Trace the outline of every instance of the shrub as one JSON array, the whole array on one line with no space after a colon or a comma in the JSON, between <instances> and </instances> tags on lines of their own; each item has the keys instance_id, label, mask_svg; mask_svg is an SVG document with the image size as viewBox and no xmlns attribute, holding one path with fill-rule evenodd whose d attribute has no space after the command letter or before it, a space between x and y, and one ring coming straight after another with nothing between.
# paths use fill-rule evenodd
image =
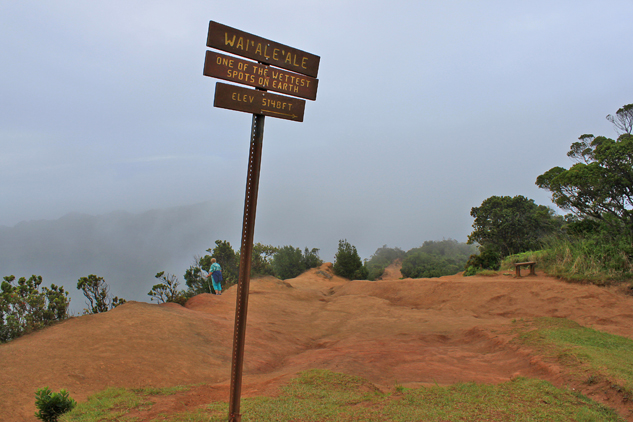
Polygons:
<instances>
[{"instance_id":1,"label":"shrub","mask_svg":"<svg viewBox=\"0 0 633 422\"><path fill-rule=\"evenodd\" d=\"M385 269L395 261L404 258L405 252L399 248L388 248L387 245L383 245L383 247L378 249L365 264L368 271L367 279L372 280L372 281L383 275Z\"/></svg>"},{"instance_id":2,"label":"shrub","mask_svg":"<svg viewBox=\"0 0 633 422\"><path fill-rule=\"evenodd\" d=\"M511 270L514 270L514 265L515 263L535 261L542 265L544 259L548 253L546 250L540 250L538 251L528 251L506 257L500 262L500 268Z\"/></svg>"},{"instance_id":3,"label":"shrub","mask_svg":"<svg viewBox=\"0 0 633 422\"><path fill-rule=\"evenodd\" d=\"M211 258L215 258L217 262L222 268L223 284L225 289L237 283L239 276L240 252L235 252L229 241L215 240L215 248L206 250L209 254L202 257L194 257L194 263L186 271L184 276L185 282L188 287L188 294L192 295L204 293L211 293L212 288L204 273L209 271L211 264ZM260 243L255 243L253 247L251 259L251 276L264 275L274 275L274 271L272 265L272 259L278 248L268 245L264 245Z\"/></svg>"},{"instance_id":4,"label":"shrub","mask_svg":"<svg viewBox=\"0 0 633 422\"><path fill-rule=\"evenodd\" d=\"M438 241L425 241L421 247L413 249L407 252L402 264L401 272L404 277L415 278L429 278L438 277L455 274L463 270L464 266L468 259L469 254L475 251L476 247L464 243L460 243L452 239Z\"/></svg>"},{"instance_id":5,"label":"shrub","mask_svg":"<svg viewBox=\"0 0 633 422\"><path fill-rule=\"evenodd\" d=\"M191 296L203 293L211 293L211 287L202 271L208 271L212 262L210 262L211 256L206 254L204 257L194 257L194 263L186 271L184 275L185 282L188 288L188 292Z\"/></svg>"},{"instance_id":6,"label":"shrub","mask_svg":"<svg viewBox=\"0 0 633 422\"><path fill-rule=\"evenodd\" d=\"M362 280L367 278L368 272L357 252L356 247L352 245L346 239L339 241L338 251L335 256L335 261L333 265L334 274L350 279Z\"/></svg>"},{"instance_id":7,"label":"shrub","mask_svg":"<svg viewBox=\"0 0 633 422\"><path fill-rule=\"evenodd\" d=\"M253 245L251 260L251 276L255 276L274 275L274 270L272 264L272 259L279 249L270 245L264 245L260 243L257 243Z\"/></svg>"},{"instance_id":8,"label":"shrub","mask_svg":"<svg viewBox=\"0 0 633 422\"><path fill-rule=\"evenodd\" d=\"M305 246L303 257L303 261L306 269L314 268L318 267L324 263L319 256L319 249L314 247L311 251Z\"/></svg>"},{"instance_id":9,"label":"shrub","mask_svg":"<svg viewBox=\"0 0 633 422\"><path fill-rule=\"evenodd\" d=\"M44 287L39 292L39 287L42 282L42 277L33 275L28 279L23 277L18 280L17 285L13 284L15 276L5 276L0 286L0 343L6 342L23 335L65 319L68 317L68 308L70 301L68 294L63 288L52 284L50 288Z\"/></svg>"},{"instance_id":10,"label":"shrub","mask_svg":"<svg viewBox=\"0 0 633 422\"><path fill-rule=\"evenodd\" d=\"M258 276L272 275L284 279L296 277L304 271L323 264L318 255L319 249L315 248L310 250L306 247L303 257L300 250L291 246L281 248L259 243L255 243L252 250L250 275L253 277ZM212 288L206 279L204 272L208 272L211 264L211 257L215 258L222 268L224 289L238 282L240 259L240 251L235 252L228 241L216 240L214 249L207 249L208 254L201 258L195 257L194 262L186 271L184 277L188 290L187 294L193 295L203 293L210 293Z\"/></svg>"},{"instance_id":11,"label":"shrub","mask_svg":"<svg viewBox=\"0 0 633 422\"><path fill-rule=\"evenodd\" d=\"M276 276L283 280L297 277L299 275L307 269L300 249L289 245L278 249L272 260L272 267Z\"/></svg>"},{"instance_id":12,"label":"shrub","mask_svg":"<svg viewBox=\"0 0 633 422\"><path fill-rule=\"evenodd\" d=\"M468 237L468 243L477 243L489 250L498 251L502 257L529 250L540 249L543 238L553 233L560 231L563 221L562 217L556 215L551 208L536 204L534 200L518 195L514 197L506 196L493 196L483 201L480 207L472 207L470 214L475 219L472 226L474 230Z\"/></svg>"},{"instance_id":13,"label":"shrub","mask_svg":"<svg viewBox=\"0 0 633 422\"><path fill-rule=\"evenodd\" d=\"M206 250L211 254L208 258L208 267L206 261L203 269L207 272L211 265L210 261L211 257L215 258L222 268L223 282L225 289L238 282L239 274L240 255L234 251L231 245L228 241L215 240L216 248Z\"/></svg>"},{"instance_id":14,"label":"shrub","mask_svg":"<svg viewBox=\"0 0 633 422\"><path fill-rule=\"evenodd\" d=\"M289 245L278 248L272 259L272 266L275 276L283 280L296 277L308 269L317 267L322 264L322 260L318 256L319 249L315 248L310 250L306 247L303 253L299 249Z\"/></svg>"},{"instance_id":15,"label":"shrub","mask_svg":"<svg viewBox=\"0 0 633 422\"><path fill-rule=\"evenodd\" d=\"M465 265L465 269L464 276L471 276L476 274L483 270L492 270L497 271L500 267L500 255L497 251L486 248L482 246L480 248L480 253L471 255Z\"/></svg>"},{"instance_id":16,"label":"shrub","mask_svg":"<svg viewBox=\"0 0 633 422\"><path fill-rule=\"evenodd\" d=\"M126 300L116 297L112 298L109 292L109 287L103 278L92 274L87 277L82 277L78 280L77 289L82 291L84 295L88 300L87 304L90 308L84 309L84 314L94 314L108 311L126 302Z\"/></svg>"},{"instance_id":17,"label":"shrub","mask_svg":"<svg viewBox=\"0 0 633 422\"><path fill-rule=\"evenodd\" d=\"M463 263L455 258L438 256L420 251L416 251L405 258L402 265L401 272L404 277L411 278L432 278L455 274L463 269Z\"/></svg>"},{"instance_id":18,"label":"shrub","mask_svg":"<svg viewBox=\"0 0 633 422\"><path fill-rule=\"evenodd\" d=\"M58 393L52 392L48 387L36 391L36 400L35 405L40 410L34 414L39 419L45 422L57 422L61 415L70 411L77 405L76 401L69 397L69 393L63 389Z\"/></svg>"},{"instance_id":19,"label":"shrub","mask_svg":"<svg viewBox=\"0 0 633 422\"><path fill-rule=\"evenodd\" d=\"M548 240L546 252L541 258L542 266L549 274L573 281L577 280L588 281L598 285L607 284L613 281L630 280L633 276L633 245L626 235L619 238L611 238L604 235L597 234L567 239L561 238L555 238Z\"/></svg>"},{"instance_id":20,"label":"shrub","mask_svg":"<svg viewBox=\"0 0 633 422\"><path fill-rule=\"evenodd\" d=\"M164 303L168 302L177 303L184 306L186 302L192 295L184 291L178 290L179 282L177 277L168 273L167 274L163 271L156 274L155 278L161 280L161 283L154 285L148 294L151 298L152 302L155 298L160 303Z\"/></svg>"}]
</instances>

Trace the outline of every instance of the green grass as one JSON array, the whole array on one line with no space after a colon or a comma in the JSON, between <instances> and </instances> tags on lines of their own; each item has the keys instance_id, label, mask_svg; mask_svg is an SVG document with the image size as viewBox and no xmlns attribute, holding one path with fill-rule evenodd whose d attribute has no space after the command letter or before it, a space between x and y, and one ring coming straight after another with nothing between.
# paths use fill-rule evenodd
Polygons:
<instances>
[{"instance_id":1,"label":"green grass","mask_svg":"<svg viewBox=\"0 0 633 422\"><path fill-rule=\"evenodd\" d=\"M552 276L558 277L570 282L589 283L601 286L617 284L628 281L629 290L633 295L633 264L629 256L631 245L625 245L617 243L612 244L595 238L579 239L572 241L554 238L549 238L546 243L546 249L526 252L508 256L501 261L500 268L506 271L514 271L514 264L519 262L536 261L537 267Z\"/></svg>"},{"instance_id":2,"label":"green grass","mask_svg":"<svg viewBox=\"0 0 633 422\"><path fill-rule=\"evenodd\" d=\"M87 402L79 405L71 412L63 416L59 422L85 422L100 421L134 422L137 418L130 418L126 416L130 411L135 410L140 411L150 409L153 404L150 397L157 395L170 395L191 388L187 386L179 386L160 389L151 387L138 389L108 388L90 397Z\"/></svg>"},{"instance_id":3,"label":"green grass","mask_svg":"<svg viewBox=\"0 0 633 422\"><path fill-rule=\"evenodd\" d=\"M540 262L541 266L549 274L571 281L601 285L607 285L617 282L633 280L633 263L631 259L631 240L620 239L610 240L604 239L599 236L588 236L588 237L569 240L552 238L548 240L545 251Z\"/></svg>"},{"instance_id":4,"label":"green grass","mask_svg":"<svg viewBox=\"0 0 633 422\"><path fill-rule=\"evenodd\" d=\"M156 388L152 387L148 387L137 389L132 389L133 392L142 394L143 395L153 396L166 395L172 395L182 391L190 390L190 386L174 386L176 387Z\"/></svg>"},{"instance_id":5,"label":"green grass","mask_svg":"<svg viewBox=\"0 0 633 422\"><path fill-rule=\"evenodd\" d=\"M477 271L476 275L480 276L489 277L493 277L499 275L498 271L486 269L482 269Z\"/></svg>"},{"instance_id":6,"label":"green grass","mask_svg":"<svg viewBox=\"0 0 633 422\"><path fill-rule=\"evenodd\" d=\"M151 407L151 402L147 400L142 394L121 388L109 388L90 397L87 402L79 405L71 412L62 416L61 421L67 422L116 421L127 421L131 422L135 419L130 419L125 416L130 410L134 410L147 409Z\"/></svg>"},{"instance_id":7,"label":"green grass","mask_svg":"<svg viewBox=\"0 0 633 422\"><path fill-rule=\"evenodd\" d=\"M629 400L633 400L633 340L599 331L579 325L573 321L562 318L540 318L525 326L519 339L525 343L539 348L551 357L555 357L563 365L573 368L584 376L588 385L601 380L608 380L614 388L623 393Z\"/></svg>"},{"instance_id":8,"label":"green grass","mask_svg":"<svg viewBox=\"0 0 633 422\"><path fill-rule=\"evenodd\" d=\"M541 421L621 421L614 411L593 402L583 396L567 390L562 390L545 381L521 378L517 378L512 381L494 386L468 383L457 384L449 387L434 387L411 390L399 400L391 402L385 409L391 421L514 421L518 422Z\"/></svg>"},{"instance_id":9,"label":"green grass","mask_svg":"<svg viewBox=\"0 0 633 422\"><path fill-rule=\"evenodd\" d=\"M541 421L582 422L624 422L614 411L570 390L559 389L545 381L520 378L498 385L481 385L470 383L462 383L450 386L437 386L408 389L398 384L392 393L383 393L367 380L324 370L312 370L302 373L282 389L279 397L258 397L242 399L241 406L242 422L264 421L277 422L379 421L410 422L418 421L433 422L468 421L531 422ZM70 413L63 421L131 421L121 413L127 405L137 408L145 405L146 393L123 390L106 390L107 396L117 391L117 397L110 401L110 407L100 405L98 413L96 404L103 400L96 395ZM161 416L155 421L186 422L222 422L227 420L228 404L221 402L213 402L188 412ZM126 395L136 396L136 400L124 399ZM74 418L82 412L90 417Z\"/></svg>"},{"instance_id":10,"label":"green grass","mask_svg":"<svg viewBox=\"0 0 633 422\"><path fill-rule=\"evenodd\" d=\"M535 261L537 264L542 262L543 258L549 253L545 250L540 250L536 251L530 251L512 255L508 256L502 260L499 267L503 270L510 270L514 271L515 267L514 266L515 263Z\"/></svg>"}]
</instances>

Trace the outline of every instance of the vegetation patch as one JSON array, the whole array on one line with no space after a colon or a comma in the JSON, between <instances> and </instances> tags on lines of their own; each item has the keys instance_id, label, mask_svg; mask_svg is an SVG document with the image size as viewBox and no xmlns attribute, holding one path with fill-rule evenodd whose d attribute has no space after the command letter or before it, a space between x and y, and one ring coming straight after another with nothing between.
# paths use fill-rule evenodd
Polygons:
<instances>
[{"instance_id":1,"label":"vegetation patch","mask_svg":"<svg viewBox=\"0 0 633 422\"><path fill-rule=\"evenodd\" d=\"M508 270L514 270L514 264L524 262L541 262L543 258L547 255L547 250L538 250L536 251L528 251L520 253L515 254L508 256L501 261L501 269Z\"/></svg>"},{"instance_id":2,"label":"vegetation patch","mask_svg":"<svg viewBox=\"0 0 633 422\"><path fill-rule=\"evenodd\" d=\"M581 370L581 376L586 384L592 384L604 379L627 400L633 400L633 344L633 340L582 326L573 321L562 318L540 318L528 323L524 323L519 338L524 343L537 348L548 356L556 358L561 365Z\"/></svg>"},{"instance_id":3,"label":"vegetation patch","mask_svg":"<svg viewBox=\"0 0 633 422\"><path fill-rule=\"evenodd\" d=\"M526 251L544 249L539 256L527 259L536 260L547 273L571 281L579 281L602 285L625 280L632 280L628 290L633 293L633 183L633 104L628 104L617 110L616 114L607 116L619 135L616 140L591 134L583 134L571 146L567 156L576 163L569 168L555 167L536 177L536 185L551 193L553 202L561 209L570 212L564 216L555 215L554 211L522 196L493 196L484 200L480 207L473 207L470 214L474 218L473 231L468 238L469 243L476 242L479 246L479 254L470 257L464 275L475 275L480 268L497 270L501 260L514 254L521 255ZM503 266L518 262L505 259Z\"/></svg>"},{"instance_id":4,"label":"vegetation patch","mask_svg":"<svg viewBox=\"0 0 633 422\"><path fill-rule=\"evenodd\" d=\"M517 378L509 382L493 386L468 383L462 383L447 387L438 387L424 388L407 391L400 400L391 401L385 410L390 420L395 421L513 421L623 421L615 411L598 404L583 396L572 391L559 389L545 381L522 378Z\"/></svg>"},{"instance_id":5,"label":"vegetation patch","mask_svg":"<svg viewBox=\"0 0 633 422\"><path fill-rule=\"evenodd\" d=\"M498 271L483 269L481 269L476 271L475 275L486 277L494 277L499 275L499 273Z\"/></svg>"},{"instance_id":6,"label":"vegetation patch","mask_svg":"<svg viewBox=\"0 0 633 422\"><path fill-rule=\"evenodd\" d=\"M382 421L411 422L418 421L437 422L486 420L503 422L508 421L567 421L624 422L615 411L599 404L575 392L557 388L545 381L520 378L498 385L483 385L471 383L462 383L449 386L435 386L410 389L397 385L393 392L383 393L370 382L361 378L323 370L311 370L302 373L283 388L279 397L256 397L242 399L241 406L242 421L312 422L339 421ZM147 393L141 390L130 390L110 389L92 397L69 414L65 415L63 421L133 421L124 415L130 410L152 405L147 399ZM176 422L185 421L221 422L226 420L228 413L228 403L213 402L185 413L163 414L156 420Z\"/></svg>"},{"instance_id":7,"label":"vegetation patch","mask_svg":"<svg viewBox=\"0 0 633 422\"><path fill-rule=\"evenodd\" d=\"M556 238L549 241L547 252L543 257L543 266L549 274L571 281L582 282L588 282L598 285L605 285L633 279L633 263L631 259L631 245L629 240L624 237L617 239L609 239L604 234L589 234L573 239Z\"/></svg>"},{"instance_id":8,"label":"vegetation patch","mask_svg":"<svg viewBox=\"0 0 633 422\"><path fill-rule=\"evenodd\" d=\"M179 392L188 390L190 386L175 386L177 387L159 388L150 387L138 389L109 388L94 395L89 397L87 401L76 406L71 412L64 415L60 418L60 422L87 422L100 421L135 422L137 418L126 416L132 411L137 411L150 410L154 403L150 399L151 396L171 395Z\"/></svg>"},{"instance_id":9,"label":"vegetation patch","mask_svg":"<svg viewBox=\"0 0 633 422\"><path fill-rule=\"evenodd\" d=\"M382 276L386 268L393 263L404 258L405 252L398 247L392 248L387 247L387 245L383 245L383 247L377 249L375 253L364 263L367 268L367 279L373 281Z\"/></svg>"},{"instance_id":10,"label":"vegetation patch","mask_svg":"<svg viewBox=\"0 0 633 422\"><path fill-rule=\"evenodd\" d=\"M463 270L470 256L478 250L475 246L457 242L456 240L449 239L440 241L425 241L421 247L412 249L407 252L403 260L402 265L401 272L404 277L411 278L430 278L456 274Z\"/></svg>"},{"instance_id":11,"label":"vegetation patch","mask_svg":"<svg viewBox=\"0 0 633 422\"><path fill-rule=\"evenodd\" d=\"M70 301L68 294L63 288L52 284L50 288L43 287L41 292L40 287L43 277L34 275L27 279L21 276L14 285L15 276L4 276L0 284L0 343L4 343L19 337L68 318L68 309Z\"/></svg>"}]
</instances>

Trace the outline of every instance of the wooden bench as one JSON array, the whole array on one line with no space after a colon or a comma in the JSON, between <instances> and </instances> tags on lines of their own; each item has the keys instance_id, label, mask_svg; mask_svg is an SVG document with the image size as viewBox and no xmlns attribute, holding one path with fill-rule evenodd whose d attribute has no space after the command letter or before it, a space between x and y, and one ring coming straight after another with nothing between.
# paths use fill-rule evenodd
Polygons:
<instances>
[{"instance_id":1,"label":"wooden bench","mask_svg":"<svg viewBox=\"0 0 633 422\"><path fill-rule=\"evenodd\" d=\"M537 275L535 273L535 268L536 262L532 261L528 262L514 263L516 273L515 277L518 278L522 277L521 276L520 271L521 266L529 266L530 270L530 271L529 275L533 276Z\"/></svg>"}]
</instances>

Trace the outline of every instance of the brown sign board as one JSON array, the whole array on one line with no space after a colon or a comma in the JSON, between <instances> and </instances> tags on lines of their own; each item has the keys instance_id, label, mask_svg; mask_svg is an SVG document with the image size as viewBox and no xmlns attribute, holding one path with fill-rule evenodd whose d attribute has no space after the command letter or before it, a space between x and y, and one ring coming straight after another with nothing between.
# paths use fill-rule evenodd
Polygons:
<instances>
[{"instance_id":1,"label":"brown sign board","mask_svg":"<svg viewBox=\"0 0 633 422\"><path fill-rule=\"evenodd\" d=\"M215 91L214 106L216 107L273 117L302 122L304 114L306 100L274 94L268 92L217 82Z\"/></svg>"},{"instance_id":2,"label":"brown sign board","mask_svg":"<svg viewBox=\"0 0 633 422\"><path fill-rule=\"evenodd\" d=\"M206 51L203 75L218 78L255 87L312 100L316 99L318 79L265 65L212 51Z\"/></svg>"},{"instance_id":3,"label":"brown sign board","mask_svg":"<svg viewBox=\"0 0 633 422\"><path fill-rule=\"evenodd\" d=\"M228 52L237 55L313 77L317 77L320 58L321 57L251 34L210 20L207 43L208 47Z\"/></svg>"}]
</instances>

